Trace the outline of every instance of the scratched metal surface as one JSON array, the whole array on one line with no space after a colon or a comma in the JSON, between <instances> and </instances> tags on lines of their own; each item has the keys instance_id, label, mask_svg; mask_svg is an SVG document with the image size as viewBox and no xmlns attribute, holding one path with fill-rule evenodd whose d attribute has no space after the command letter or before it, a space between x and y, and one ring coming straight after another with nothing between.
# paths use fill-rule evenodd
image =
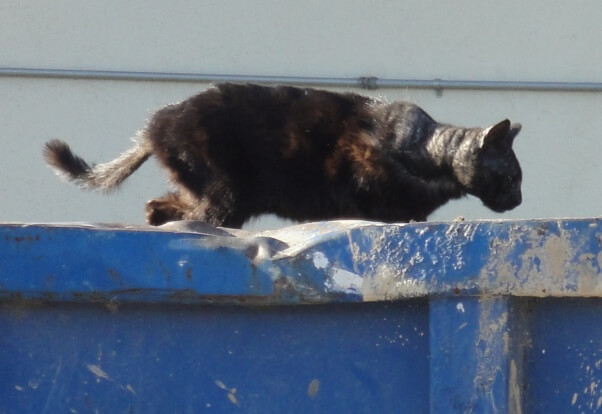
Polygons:
<instances>
[{"instance_id":1,"label":"scratched metal surface","mask_svg":"<svg viewBox=\"0 0 602 414\"><path fill-rule=\"evenodd\" d=\"M43 412L287 412L538 413L599 412L602 408L602 230L599 219L565 220L491 221L389 225L365 222L329 222L300 225L262 233L213 228L194 222L172 224L161 229L125 226L5 224L0 227L0 413Z\"/></svg>"},{"instance_id":2,"label":"scratched metal surface","mask_svg":"<svg viewBox=\"0 0 602 414\"><path fill-rule=\"evenodd\" d=\"M602 228L599 219L584 220L498 221L391 225L363 222L326 222L294 226L280 230L253 234L222 229L196 228L185 223L178 229L120 228L85 226L62 226L9 224L0 226L0 297L38 298L48 300L163 301L204 303L216 301L236 303L240 301L276 304L391 300L412 297L458 294L469 295L556 296L602 296L601 263Z\"/></svg>"},{"instance_id":3,"label":"scratched metal surface","mask_svg":"<svg viewBox=\"0 0 602 414\"><path fill-rule=\"evenodd\" d=\"M593 298L572 298L566 299L537 300L530 305L527 329L530 334L530 345L525 360L524 377L529 379L524 397L524 412L602 413L602 300Z\"/></svg>"},{"instance_id":4,"label":"scratched metal surface","mask_svg":"<svg viewBox=\"0 0 602 414\"><path fill-rule=\"evenodd\" d=\"M127 305L111 310L101 305L63 304L15 309L6 308L0 311L0 413L225 413L314 413L395 412L422 413L428 409L428 400L424 398L428 388L428 310L423 300L404 304L368 304L367 308L358 309L345 305L322 305L315 307L244 308L227 306Z\"/></svg>"}]
</instances>

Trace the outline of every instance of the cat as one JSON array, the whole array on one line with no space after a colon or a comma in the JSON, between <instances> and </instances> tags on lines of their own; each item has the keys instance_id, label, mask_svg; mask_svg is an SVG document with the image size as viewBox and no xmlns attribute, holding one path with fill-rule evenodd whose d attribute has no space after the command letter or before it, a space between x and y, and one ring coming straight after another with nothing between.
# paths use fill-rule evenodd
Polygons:
<instances>
[{"instance_id":1,"label":"cat","mask_svg":"<svg viewBox=\"0 0 602 414\"><path fill-rule=\"evenodd\" d=\"M216 85L179 103L165 106L154 114L144 129L137 134L134 146L112 161L102 164L90 165L72 152L67 144L58 140L47 141L44 151L45 160L58 174L84 188L108 192L120 184L153 154L168 171L177 190L146 203L146 220L151 226L177 220L203 220L214 226L238 228L249 218L265 213L271 213L297 221L311 221L346 218L394 222L425 221L432 212L448 201L470 194L480 198L484 205L497 213L512 209L521 204L521 169L511 145L522 126L506 119L488 128L466 128L438 123L417 105L401 101L389 103L362 95L288 86L267 86L225 83Z\"/></svg>"}]
</instances>

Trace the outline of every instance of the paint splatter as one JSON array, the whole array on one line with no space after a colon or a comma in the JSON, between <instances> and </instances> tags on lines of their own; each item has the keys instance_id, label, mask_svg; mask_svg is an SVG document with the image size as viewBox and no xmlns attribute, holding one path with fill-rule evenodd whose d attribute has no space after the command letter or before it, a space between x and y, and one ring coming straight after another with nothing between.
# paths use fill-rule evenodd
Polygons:
<instances>
[{"instance_id":1,"label":"paint splatter","mask_svg":"<svg viewBox=\"0 0 602 414\"><path fill-rule=\"evenodd\" d=\"M237 406L240 406L240 404L234 393L236 390L237 389L233 389L234 392L229 392L228 394L228 398L231 403Z\"/></svg>"},{"instance_id":2,"label":"paint splatter","mask_svg":"<svg viewBox=\"0 0 602 414\"><path fill-rule=\"evenodd\" d=\"M109 381L113 381L112 380L106 372L102 370L99 366L91 364L87 364L89 365L86 365L87 369L99 378L104 379Z\"/></svg>"},{"instance_id":3,"label":"paint splatter","mask_svg":"<svg viewBox=\"0 0 602 414\"><path fill-rule=\"evenodd\" d=\"M222 381L218 380L214 380L215 385L219 388L228 392L227 397L229 401L233 404L240 407L240 403L238 399L235 394L236 394L237 390L236 388L229 389Z\"/></svg>"},{"instance_id":4,"label":"paint splatter","mask_svg":"<svg viewBox=\"0 0 602 414\"><path fill-rule=\"evenodd\" d=\"M136 393L134 389L131 384L127 384L124 388L128 391L135 395L136 395Z\"/></svg>"},{"instance_id":5,"label":"paint splatter","mask_svg":"<svg viewBox=\"0 0 602 414\"><path fill-rule=\"evenodd\" d=\"M227 390L227 388L225 384L222 381L218 380L214 380L215 385L219 388L225 390Z\"/></svg>"},{"instance_id":6,"label":"paint splatter","mask_svg":"<svg viewBox=\"0 0 602 414\"><path fill-rule=\"evenodd\" d=\"M313 398L318 394L320 386L320 382L318 379L314 379L309 383L307 392L309 397Z\"/></svg>"}]
</instances>

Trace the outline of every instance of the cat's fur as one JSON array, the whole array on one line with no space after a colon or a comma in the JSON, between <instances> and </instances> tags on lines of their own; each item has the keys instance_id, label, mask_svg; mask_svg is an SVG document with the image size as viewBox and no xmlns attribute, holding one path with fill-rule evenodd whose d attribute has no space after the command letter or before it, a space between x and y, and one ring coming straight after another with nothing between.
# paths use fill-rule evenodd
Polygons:
<instances>
[{"instance_id":1,"label":"cat's fur","mask_svg":"<svg viewBox=\"0 0 602 414\"><path fill-rule=\"evenodd\" d=\"M424 221L429 214L449 200L469 194L479 197L487 207L497 212L512 209L521 203L521 170L511 144L522 127L505 120L489 128L463 128L436 122L418 106L405 102L386 103L365 96L291 87L269 87L254 85L220 84L177 104L169 105L156 112L144 130L140 132L132 148L111 162L92 166L73 154L66 143L56 140L47 142L44 153L47 162L63 176L86 189L112 190L137 169L152 154L169 172L177 190L147 203L147 221L154 225L181 219L204 220L215 226L240 227L248 218L265 213L274 213L282 217L300 221L342 218L358 218L391 222Z\"/></svg>"}]
</instances>

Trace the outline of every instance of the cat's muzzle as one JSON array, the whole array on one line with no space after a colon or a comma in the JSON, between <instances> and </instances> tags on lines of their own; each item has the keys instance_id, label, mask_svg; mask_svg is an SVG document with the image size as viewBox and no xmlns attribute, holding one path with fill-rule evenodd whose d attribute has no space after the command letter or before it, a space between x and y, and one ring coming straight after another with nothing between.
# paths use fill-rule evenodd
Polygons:
<instances>
[{"instance_id":1,"label":"cat's muzzle","mask_svg":"<svg viewBox=\"0 0 602 414\"><path fill-rule=\"evenodd\" d=\"M490 203L484 202L486 206L495 212L501 213L515 208L522 203L522 192L517 192L513 194L504 194L497 197Z\"/></svg>"}]
</instances>

